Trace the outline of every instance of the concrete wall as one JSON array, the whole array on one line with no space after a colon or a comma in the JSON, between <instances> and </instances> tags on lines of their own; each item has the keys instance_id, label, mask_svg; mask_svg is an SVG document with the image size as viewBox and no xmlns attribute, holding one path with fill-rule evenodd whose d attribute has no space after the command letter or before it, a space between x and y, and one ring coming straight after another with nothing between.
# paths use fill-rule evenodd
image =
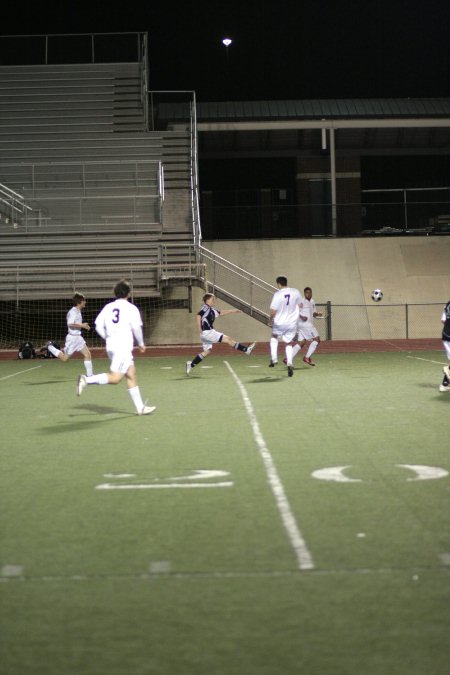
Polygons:
<instances>
[{"instance_id":1,"label":"concrete wall","mask_svg":"<svg viewBox=\"0 0 450 675\"><path fill-rule=\"evenodd\" d=\"M404 337L404 308L389 308L388 305L423 303L445 303L450 297L450 237L378 237L368 238L277 240L203 242L205 247L274 285L276 276L286 275L290 284L302 290L306 285L311 286L316 303L330 301L337 305L368 305L367 310L363 308L335 323L333 330L333 339L373 339ZM148 336L153 344L186 344L199 342L194 315L201 304L202 289L193 289L193 313L183 310L172 310L162 314ZM217 328L242 341L264 341L269 339L270 330L262 324L244 315L234 315L218 320ZM439 337L440 325L440 307L422 308L412 337ZM380 305L374 305L370 298L373 288L382 288L385 297ZM216 306L226 308L226 303L218 302ZM409 318L414 323L414 307ZM382 312L373 309L383 306ZM179 297L186 297L185 289Z\"/></svg>"}]
</instances>

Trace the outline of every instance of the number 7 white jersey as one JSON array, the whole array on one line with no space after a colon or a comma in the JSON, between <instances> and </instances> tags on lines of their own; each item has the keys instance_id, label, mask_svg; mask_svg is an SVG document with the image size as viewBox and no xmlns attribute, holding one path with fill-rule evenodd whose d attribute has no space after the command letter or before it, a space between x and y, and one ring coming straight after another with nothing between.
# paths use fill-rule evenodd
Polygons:
<instances>
[{"instance_id":1,"label":"number 7 white jersey","mask_svg":"<svg viewBox=\"0 0 450 675\"><path fill-rule=\"evenodd\" d=\"M299 315L299 306L302 301L302 297L298 289L287 287L280 289L274 293L269 309L277 311L272 322L278 326L288 326L297 322Z\"/></svg>"},{"instance_id":2,"label":"number 7 white jersey","mask_svg":"<svg viewBox=\"0 0 450 675\"><path fill-rule=\"evenodd\" d=\"M143 345L142 320L138 308L126 299L120 298L105 305L95 320L95 327L98 334L106 340L106 346L107 350L115 351L120 348L132 351L135 339L138 345Z\"/></svg>"}]
</instances>

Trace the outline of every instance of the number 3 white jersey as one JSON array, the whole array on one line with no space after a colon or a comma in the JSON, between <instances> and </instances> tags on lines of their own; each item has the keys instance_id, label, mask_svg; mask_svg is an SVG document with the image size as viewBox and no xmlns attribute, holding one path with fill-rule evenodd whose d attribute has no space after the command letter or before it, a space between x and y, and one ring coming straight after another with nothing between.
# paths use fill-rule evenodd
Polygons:
<instances>
[{"instance_id":1,"label":"number 3 white jersey","mask_svg":"<svg viewBox=\"0 0 450 675\"><path fill-rule=\"evenodd\" d=\"M120 298L105 305L95 320L95 327L97 332L102 338L106 340L106 347L107 351L115 352L119 349L133 351L134 339L138 345L143 345L142 321L140 313L137 307L124 298Z\"/></svg>"},{"instance_id":2,"label":"number 3 white jersey","mask_svg":"<svg viewBox=\"0 0 450 675\"><path fill-rule=\"evenodd\" d=\"M272 322L277 326L289 326L293 324L296 324L299 316L299 305L302 301L302 297L298 289L287 287L280 289L274 293L270 307L270 309L277 311Z\"/></svg>"}]
</instances>

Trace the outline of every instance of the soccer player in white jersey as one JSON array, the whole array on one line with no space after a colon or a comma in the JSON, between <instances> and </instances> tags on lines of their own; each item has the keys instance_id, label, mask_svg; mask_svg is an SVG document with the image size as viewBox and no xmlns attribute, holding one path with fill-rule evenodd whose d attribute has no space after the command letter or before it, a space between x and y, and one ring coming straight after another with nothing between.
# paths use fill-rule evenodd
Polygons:
<instances>
[{"instance_id":1,"label":"soccer player in white jersey","mask_svg":"<svg viewBox=\"0 0 450 675\"><path fill-rule=\"evenodd\" d=\"M288 376L292 377L293 373L292 352L294 339L297 332L297 326L302 297L298 289L288 287L287 277L280 276L275 280L279 290L274 293L270 306L270 318L269 323L272 327L272 335L270 341L270 352L271 358L269 367L274 367L278 362L278 342L281 341L285 344L285 354L288 372Z\"/></svg>"},{"instance_id":2,"label":"soccer player in white jersey","mask_svg":"<svg viewBox=\"0 0 450 675\"><path fill-rule=\"evenodd\" d=\"M64 349L60 350L50 340L45 346L54 356L64 362L68 361L74 353L79 352L84 356L84 364L88 377L93 374L92 358L89 350L81 332L82 329L89 331L91 326L87 323L83 322L81 311L86 307L86 298L80 293L75 293L73 297L73 307L68 311L66 319L68 332L66 336Z\"/></svg>"},{"instance_id":3,"label":"soccer player in white jersey","mask_svg":"<svg viewBox=\"0 0 450 675\"><path fill-rule=\"evenodd\" d=\"M96 385L117 384L125 377L127 381L128 392L136 409L137 415L146 415L151 413L155 410L155 406L147 406L143 402L137 380L133 356L134 341L136 341L139 350L142 354L146 350L144 342L141 316L137 307L129 301L131 291L129 283L125 280L121 280L115 285L114 292L116 299L104 306L94 323L97 332L106 342L106 349L110 362L110 373L105 373L89 376L82 375L78 376L77 392L80 396L87 385L98 384Z\"/></svg>"},{"instance_id":4,"label":"soccer player in white jersey","mask_svg":"<svg viewBox=\"0 0 450 675\"><path fill-rule=\"evenodd\" d=\"M313 321L314 318L323 316L322 312L317 312L315 303L312 297L312 289L306 286L303 291L304 295L300 309L298 324L298 343L293 348L293 359L307 342L309 342L309 346L305 356L302 361L311 366L317 365L310 359L316 350L320 343L320 338L319 333Z\"/></svg>"},{"instance_id":5,"label":"soccer player in white jersey","mask_svg":"<svg viewBox=\"0 0 450 675\"><path fill-rule=\"evenodd\" d=\"M446 355L448 361L448 365L443 367L444 375L443 381L439 388L440 391L450 393L450 299L445 306L441 317L441 321L443 324L442 336L443 344Z\"/></svg>"},{"instance_id":6,"label":"soccer player in white jersey","mask_svg":"<svg viewBox=\"0 0 450 675\"><path fill-rule=\"evenodd\" d=\"M215 330L213 325L216 318L229 314L238 313L242 313L240 309L219 310L214 307L215 297L213 293L208 293L203 296L203 304L196 316L197 324L200 336L202 342L203 350L190 361L186 361L186 374L189 375L192 369L208 356L211 352L213 344L221 343L225 343L235 349L244 353L249 357L255 346L255 342L249 345L245 345L222 333Z\"/></svg>"}]
</instances>

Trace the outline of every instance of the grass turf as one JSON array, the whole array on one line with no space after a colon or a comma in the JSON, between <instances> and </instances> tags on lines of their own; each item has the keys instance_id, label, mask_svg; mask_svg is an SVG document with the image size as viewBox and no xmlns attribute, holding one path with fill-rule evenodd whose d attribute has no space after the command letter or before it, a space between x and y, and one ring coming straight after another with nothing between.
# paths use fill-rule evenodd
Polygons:
<instances>
[{"instance_id":1,"label":"grass turf","mask_svg":"<svg viewBox=\"0 0 450 675\"><path fill-rule=\"evenodd\" d=\"M81 398L75 397L75 380L83 362L2 362L0 370L4 419L0 484L1 528L0 587L0 659L4 675L123 674L314 675L447 673L450 614L448 596L450 552L448 514L449 477L414 481L415 471L398 465L429 466L450 470L448 455L450 395L438 393L443 356L440 352L319 355L316 369L302 365L300 358L293 378L287 378L284 366L269 370L267 356L212 356L186 378L183 358L138 359L137 364L141 391L158 410L149 417L135 417L125 386L88 387ZM227 362L243 386L264 445L273 462L295 520L311 554L315 568L306 572L299 569L240 389L223 360ZM330 482L313 477L313 471L345 466L341 474L360 482ZM132 489L96 489L100 485L199 485L224 482L224 487L144 487ZM106 360L95 361L97 373L107 367ZM199 470L223 473L201 477Z\"/></svg>"}]
</instances>

